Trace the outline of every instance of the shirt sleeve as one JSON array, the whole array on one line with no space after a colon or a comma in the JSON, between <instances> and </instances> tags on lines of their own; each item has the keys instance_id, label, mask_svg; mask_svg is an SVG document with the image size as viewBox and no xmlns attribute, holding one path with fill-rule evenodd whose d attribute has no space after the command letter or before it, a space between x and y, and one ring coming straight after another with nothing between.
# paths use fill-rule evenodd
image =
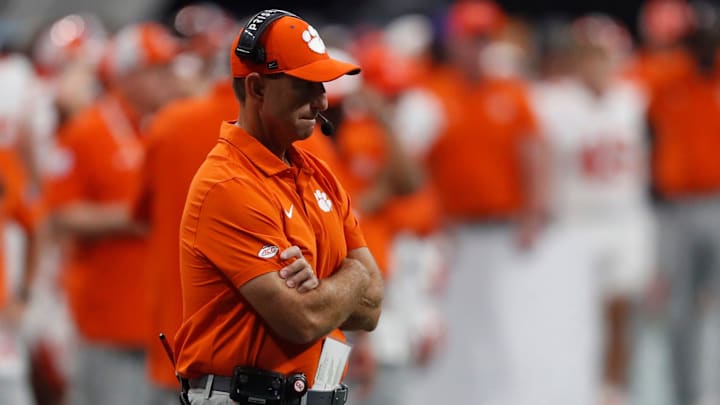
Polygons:
<instances>
[{"instance_id":1,"label":"shirt sleeve","mask_svg":"<svg viewBox=\"0 0 720 405\"><path fill-rule=\"evenodd\" d=\"M203 200L198 218L194 249L205 257L231 280L238 288L258 276L280 270L285 264L280 258L280 252L291 246L282 229L281 208L274 206L264 195L261 186L235 179L216 184L209 190Z\"/></svg>"},{"instance_id":2,"label":"shirt sleeve","mask_svg":"<svg viewBox=\"0 0 720 405\"><path fill-rule=\"evenodd\" d=\"M0 168L2 187L2 197L5 211L8 217L22 226L27 232L31 232L34 228L39 219L40 213L38 202L31 196L26 172L18 157L15 153L3 151L0 157Z\"/></svg>"},{"instance_id":3,"label":"shirt sleeve","mask_svg":"<svg viewBox=\"0 0 720 405\"><path fill-rule=\"evenodd\" d=\"M155 197L154 192L156 186L155 181L155 177L158 172L157 164L159 164L157 155L163 139L163 126L153 122L145 136L145 155L139 175L139 179L132 192L131 203L132 201L131 211L132 217L136 220L148 223L151 219L151 207Z\"/></svg>"},{"instance_id":4,"label":"shirt sleeve","mask_svg":"<svg viewBox=\"0 0 720 405\"><path fill-rule=\"evenodd\" d=\"M40 203L34 200L29 200L21 194L13 193L12 197L9 196L7 203L8 218L11 218L21 225L26 232L30 232L34 231L42 216L42 213Z\"/></svg>"}]
</instances>

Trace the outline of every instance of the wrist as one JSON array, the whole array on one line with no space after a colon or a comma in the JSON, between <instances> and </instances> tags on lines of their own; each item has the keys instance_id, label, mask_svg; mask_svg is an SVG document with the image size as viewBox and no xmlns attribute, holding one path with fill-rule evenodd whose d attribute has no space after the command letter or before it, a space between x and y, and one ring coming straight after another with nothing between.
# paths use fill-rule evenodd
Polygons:
<instances>
[{"instance_id":1,"label":"wrist","mask_svg":"<svg viewBox=\"0 0 720 405\"><path fill-rule=\"evenodd\" d=\"M359 260L351 258L344 258L341 267L343 272L347 272L352 279L352 285L356 286L356 289L359 290L359 294L362 294L368 288L370 281L370 272Z\"/></svg>"}]
</instances>

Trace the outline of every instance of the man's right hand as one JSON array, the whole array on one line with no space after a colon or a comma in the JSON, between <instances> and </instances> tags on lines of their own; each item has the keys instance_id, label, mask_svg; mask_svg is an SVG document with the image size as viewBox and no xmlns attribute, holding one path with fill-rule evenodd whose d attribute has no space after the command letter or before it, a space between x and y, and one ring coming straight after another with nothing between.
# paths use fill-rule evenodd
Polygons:
<instances>
[{"instance_id":1,"label":"man's right hand","mask_svg":"<svg viewBox=\"0 0 720 405\"><path fill-rule=\"evenodd\" d=\"M283 260L289 260L294 258L294 261L279 271L280 277L284 279L288 288L297 288L298 292L303 293L314 289L319 286L319 281L313 269L304 257L301 250L298 246L292 246L282 251L279 257Z\"/></svg>"}]
</instances>

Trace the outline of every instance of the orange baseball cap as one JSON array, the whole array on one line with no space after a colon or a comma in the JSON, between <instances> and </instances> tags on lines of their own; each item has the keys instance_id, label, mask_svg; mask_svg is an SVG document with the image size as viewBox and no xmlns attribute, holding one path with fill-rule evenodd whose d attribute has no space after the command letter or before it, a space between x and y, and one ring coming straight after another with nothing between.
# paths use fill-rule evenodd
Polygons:
<instances>
[{"instance_id":1,"label":"orange baseball cap","mask_svg":"<svg viewBox=\"0 0 720 405\"><path fill-rule=\"evenodd\" d=\"M692 30L695 22L695 16L691 6L686 1L680 0L650 0L644 4L641 9L639 22L640 30L644 37L655 43L662 44L671 44L678 41Z\"/></svg>"},{"instance_id":2,"label":"orange baseball cap","mask_svg":"<svg viewBox=\"0 0 720 405\"><path fill-rule=\"evenodd\" d=\"M262 33L257 45L264 47L265 61L257 64L252 58L238 56L237 48L242 34L242 30L233 42L231 50L231 72L233 77L242 78L253 72L264 74L271 74L282 73L305 80L315 82L325 82L334 80L346 74L354 75L360 72L360 67L354 64L330 58L325 45L315 28L300 18L289 16L284 16L272 22Z\"/></svg>"},{"instance_id":3,"label":"orange baseball cap","mask_svg":"<svg viewBox=\"0 0 720 405\"><path fill-rule=\"evenodd\" d=\"M504 27L506 20L506 16L500 7L493 0L459 0L450 7L447 17L447 26L449 37L465 37L479 35L490 35L498 33Z\"/></svg>"},{"instance_id":4,"label":"orange baseball cap","mask_svg":"<svg viewBox=\"0 0 720 405\"><path fill-rule=\"evenodd\" d=\"M114 37L104 53L101 63L101 73L107 79L116 78L136 69L140 69L155 65L169 64L175 57L179 49L179 41L163 26L156 23L140 23L123 28Z\"/></svg>"},{"instance_id":5,"label":"orange baseball cap","mask_svg":"<svg viewBox=\"0 0 720 405\"><path fill-rule=\"evenodd\" d=\"M421 63L417 58L403 55L384 43L382 32L377 31L368 33L360 37L354 45L353 50L364 72L363 76L366 83L387 96L392 97L416 83L422 72Z\"/></svg>"}]
</instances>

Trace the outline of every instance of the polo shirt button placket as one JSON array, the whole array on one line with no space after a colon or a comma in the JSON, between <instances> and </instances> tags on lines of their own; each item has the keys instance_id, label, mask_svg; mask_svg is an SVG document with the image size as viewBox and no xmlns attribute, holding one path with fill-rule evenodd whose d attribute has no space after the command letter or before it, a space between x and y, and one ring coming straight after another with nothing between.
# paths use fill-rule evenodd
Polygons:
<instances>
[{"instance_id":1,"label":"polo shirt button placket","mask_svg":"<svg viewBox=\"0 0 720 405\"><path fill-rule=\"evenodd\" d=\"M300 169L298 175L296 178L296 188L301 201L303 205L303 208L306 214L308 213L305 195L305 191L308 187L309 182L310 184L310 179L313 172L310 170L304 169Z\"/></svg>"}]
</instances>

